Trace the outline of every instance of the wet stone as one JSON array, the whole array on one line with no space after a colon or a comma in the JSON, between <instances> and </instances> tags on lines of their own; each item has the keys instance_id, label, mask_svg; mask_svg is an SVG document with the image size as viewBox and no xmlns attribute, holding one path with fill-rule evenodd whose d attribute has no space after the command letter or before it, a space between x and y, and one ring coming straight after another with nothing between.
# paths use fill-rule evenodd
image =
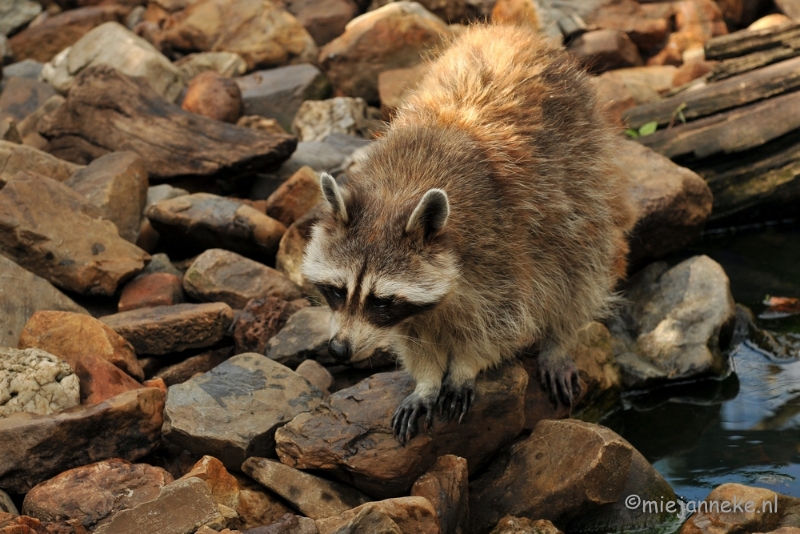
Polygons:
<instances>
[{"instance_id":1,"label":"wet stone","mask_svg":"<svg viewBox=\"0 0 800 534\"><path fill-rule=\"evenodd\" d=\"M454 454L467 459L471 474L479 469L496 450L511 442L521 432L524 422L524 394L528 378L521 365L515 362L509 362L496 370L480 375L477 381L475 405L459 424L457 420L446 422L437 416L429 433L420 433L404 447L393 436L390 422L395 409L414 388L414 381L406 372L377 373L349 388L334 393L317 409L298 416L276 433L277 453L283 463L299 469L319 469L331 474L370 495L380 498L407 495L416 479L427 471L441 455Z\"/></svg>"},{"instance_id":2,"label":"wet stone","mask_svg":"<svg viewBox=\"0 0 800 534\"><path fill-rule=\"evenodd\" d=\"M68 470L35 486L25 497L23 504L23 513L42 521L53 522L74 520L90 530L108 522L115 513L127 509L156 498L163 487L173 481L172 476L163 469L145 464L134 464L118 458L113 458Z\"/></svg>"},{"instance_id":3,"label":"wet stone","mask_svg":"<svg viewBox=\"0 0 800 534\"><path fill-rule=\"evenodd\" d=\"M168 354L190 349L210 347L220 341L225 336L233 318L233 310L225 303L208 303L206 304L183 304L136 309L103 317L102 321L131 343L139 355L149 354L156 355Z\"/></svg>"},{"instance_id":4,"label":"wet stone","mask_svg":"<svg viewBox=\"0 0 800 534\"><path fill-rule=\"evenodd\" d=\"M630 280L626 296L626 303L610 326L615 339L614 350L626 388L639 388L652 383L723 374L727 368L727 358L723 352L730 340L736 311L727 276L721 266L707 256L695 256L670 269L663 261L649 265Z\"/></svg>"},{"instance_id":5,"label":"wet stone","mask_svg":"<svg viewBox=\"0 0 800 534\"><path fill-rule=\"evenodd\" d=\"M0 457L0 489L16 493L26 493L37 484L71 468L115 457L133 461L154 451L161 439L164 399L163 393L154 387L125 392L102 403L47 416L19 413L0 419L0 443L4 444Z\"/></svg>"},{"instance_id":6,"label":"wet stone","mask_svg":"<svg viewBox=\"0 0 800 534\"><path fill-rule=\"evenodd\" d=\"M234 79L241 90L244 109L244 114L275 118L286 131L290 130L295 115L303 102L307 100L320 100L326 97L330 91L329 82L316 66L309 64L300 64L259 71Z\"/></svg>"},{"instance_id":7,"label":"wet stone","mask_svg":"<svg viewBox=\"0 0 800 534\"><path fill-rule=\"evenodd\" d=\"M240 469L242 463L250 456L274 456L274 432L298 414L311 410L321 403L322 393L304 379L289 369L259 354L247 353L233 357L205 374L178 385L170 386L165 414L165 438L197 454L206 454L219 458L228 469Z\"/></svg>"},{"instance_id":8,"label":"wet stone","mask_svg":"<svg viewBox=\"0 0 800 534\"><path fill-rule=\"evenodd\" d=\"M227 303L234 308L244 308L249 300L273 297L289 300L300 298L300 290L283 273L230 251L219 249L211 249L204 252L194 260L183 279L184 288L189 295L198 300Z\"/></svg>"},{"instance_id":9,"label":"wet stone","mask_svg":"<svg viewBox=\"0 0 800 534\"><path fill-rule=\"evenodd\" d=\"M0 191L0 250L25 268L63 288L85 294L112 296L121 284L142 270L149 257L144 251L120 238L115 224L97 218L97 208L88 203L83 197L66 186L49 178L20 173Z\"/></svg>"},{"instance_id":10,"label":"wet stone","mask_svg":"<svg viewBox=\"0 0 800 534\"><path fill-rule=\"evenodd\" d=\"M79 405L80 399L78 378L67 363L50 353L37 349L20 350L11 348L0 348L0 418L21 412L46 415Z\"/></svg>"},{"instance_id":11,"label":"wet stone","mask_svg":"<svg viewBox=\"0 0 800 534\"><path fill-rule=\"evenodd\" d=\"M64 310L88 315L87 311L58 290L48 281L24 269L4 256L0 255L0 347L12 347L16 346L22 331L29 318L36 312L40 310Z\"/></svg>"},{"instance_id":12,"label":"wet stone","mask_svg":"<svg viewBox=\"0 0 800 534\"><path fill-rule=\"evenodd\" d=\"M337 515L372 500L369 496L343 484L326 480L311 474L305 473L274 460L256 457L246 459L241 469L249 476L288 501L304 515L313 519L320 519Z\"/></svg>"},{"instance_id":13,"label":"wet stone","mask_svg":"<svg viewBox=\"0 0 800 534\"><path fill-rule=\"evenodd\" d=\"M158 202L146 209L146 215L160 235L165 244L188 254L201 252L210 248L223 248L254 259L271 263L277 250L280 239L286 229L282 224L253 208L234 200L206 193L199 193Z\"/></svg>"}]
</instances>

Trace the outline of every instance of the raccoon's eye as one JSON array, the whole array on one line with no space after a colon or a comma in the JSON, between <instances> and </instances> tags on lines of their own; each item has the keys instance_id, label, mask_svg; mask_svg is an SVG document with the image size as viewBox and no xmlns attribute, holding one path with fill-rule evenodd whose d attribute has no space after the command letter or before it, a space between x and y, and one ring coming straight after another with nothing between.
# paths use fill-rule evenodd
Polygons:
<instances>
[{"instance_id":1,"label":"raccoon's eye","mask_svg":"<svg viewBox=\"0 0 800 534\"><path fill-rule=\"evenodd\" d=\"M369 301L369 305L374 308L383 309L390 307L395 301L395 297L384 297L370 296Z\"/></svg>"},{"instance_id":2,"label":"raccoon's eye","mask_svg":"<svg viewBox=\"0 0 800 534\"><path fill-rule=\"evenodd\" d=\"M322 294L332 309L336 309L344 304L346 297L346 289L335 286L326 284L318 284L317 288Z\"/></svg>"}]
</instances>

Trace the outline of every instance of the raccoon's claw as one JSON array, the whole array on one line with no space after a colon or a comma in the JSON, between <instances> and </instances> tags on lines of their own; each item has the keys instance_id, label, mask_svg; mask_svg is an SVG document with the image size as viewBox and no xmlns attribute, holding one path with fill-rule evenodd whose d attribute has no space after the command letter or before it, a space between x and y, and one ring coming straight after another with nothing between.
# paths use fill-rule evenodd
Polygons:
<instances>
[{"instance_id":1,"label":"raccoon's claw","mask_svg":"<svg viewBox=\"0 0 800 534\"><path fill-rule=\"evenodd\" d=\"M473 405L475 400L475 380L472 379L459 386L454 386L446 380L442 385L437 402L438 411L440 416L444 415L450 422L457 414L459 424Z\"/></svg>"},{"instance_id":2,"label":"raccoon's claw","mask_svg":"<svg viewBox=\"0 0 800 534\"><path fill-rule=\"evenodd\" d=\"M417 420L424 410L425 416L423 422L423 429L427 430L432 426L435 403L435 397L427 398L416 393L413 393L405 398L396 411L392 419L391 424L394 436L402 445L406 445L417 433Z\"/></svg>"},{"instance_id":3,"label":"raccoon's claw","mask_svg":"<svg viewBox=\"0 0 800 534\"><path fill-rule=\"evenodd\" d=\"M582 390L577 368L570 358L561 358L553 361L545 359L539 361L540 371L540 381L542 386L549 394L550 401L554 404L560 403L571 408L580 395Z\"/></svg>"}]
</instances>

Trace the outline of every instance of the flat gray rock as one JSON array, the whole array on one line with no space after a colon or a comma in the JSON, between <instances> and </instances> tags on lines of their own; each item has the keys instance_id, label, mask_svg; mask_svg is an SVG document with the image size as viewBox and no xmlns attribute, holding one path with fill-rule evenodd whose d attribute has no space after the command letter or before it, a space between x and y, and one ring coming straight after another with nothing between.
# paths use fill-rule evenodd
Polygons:
<instances>
[{"instance_id":1,"label":"flat gray rock","mask_svg":"<svg viewBox=\"0 0 800 534\"><path fill-rule=\"evenodd\" d=\"M303 378L284 366L256 353L245 353L231 358L205 374L169 388L165 416L164 435L170 441L198 455L205 454L219 458L228 469L238 470L249 456L274 457L275 445L274 436L277 429L292 420L296 415L312 410L322 402L323 393Z\"/></svg>"},{"instance_id":2,"label":"flat gray rock","mask_svg":"<svg viewBox=\"0 0 800 534\"><path fill-rule=\"evenodd\" d=\"M288 367L295 368L307 359L324 359L328 357L327 349L331 331L331 321L332 315L329 308L312 306L302 309L290 317L283 329L268 341L266 355L271 359Z\"/></svg>"},{"instance_id":3,"label":"flat gray rock","mask_svg":"<svg viewBox=\"0 0 800 534\"><path fill-rule=\"evenodd\" d=\"M6 0L0 4L0 34L6 36L25 25L42 12L42 5L38 2L30 0Z\"/></svg>"},{"instance_id":4,"label":"flat gray rock","mask_svg":"<svg viewBox=\"0 0 800 534\"><path fill-rule=\"evenodd\" d=\"M242 92L244 115L256 115L276 119L285 130L289 131L294 117L304 100L322 100L330 93L330 85L326 78L316 66L309 64L300 64L259 71L234 79Z\"/></svg>"},{"instance_id":5,"label":"flat gray rock","mask_svg":"<svg viewBox=\"0 0 800 534\"><path fill-rule=\"evenodd\" d=\"M727 360L722 351L731 334L736 311L727 276L721 266L707 256L695 256L670 269L662 262L651 264L630 280L626 296L626 304L609 326L615 340L613 348L621 370L625 387L632 388L669 380L678 380L725 373Z\"/></svg>"},{"instance_id":6,"label":"flat gray rock","mask_svg":"<svg viewBox=\"0 0 800 534\"><path fill-rule=\"evenodd\" d=\"M38 310L49 310L68 311L88 314L88 312L54 287L50 282L26 270L4 256L0 255L0 347L16 347L20 335L29 318Z\"/></svg>"}]
</instances>

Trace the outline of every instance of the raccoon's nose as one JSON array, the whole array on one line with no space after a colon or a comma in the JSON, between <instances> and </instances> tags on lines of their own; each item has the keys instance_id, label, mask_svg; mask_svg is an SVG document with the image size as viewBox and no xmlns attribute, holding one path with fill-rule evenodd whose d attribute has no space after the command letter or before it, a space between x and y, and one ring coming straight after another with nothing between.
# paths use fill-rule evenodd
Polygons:
<instances>
[{"instance_id":1,"label":"raccoon's nose","mask_svg":"<svg viewBox=\"0 0 800 534\"><path fill-rule=\"evenodd\" d=\"M339 362L345 362L349 361L352 354L351 347L349 342L340 340L336 338L330 340L328 348L329 353L333 359Z\"/></svg>"}]
</instances>

